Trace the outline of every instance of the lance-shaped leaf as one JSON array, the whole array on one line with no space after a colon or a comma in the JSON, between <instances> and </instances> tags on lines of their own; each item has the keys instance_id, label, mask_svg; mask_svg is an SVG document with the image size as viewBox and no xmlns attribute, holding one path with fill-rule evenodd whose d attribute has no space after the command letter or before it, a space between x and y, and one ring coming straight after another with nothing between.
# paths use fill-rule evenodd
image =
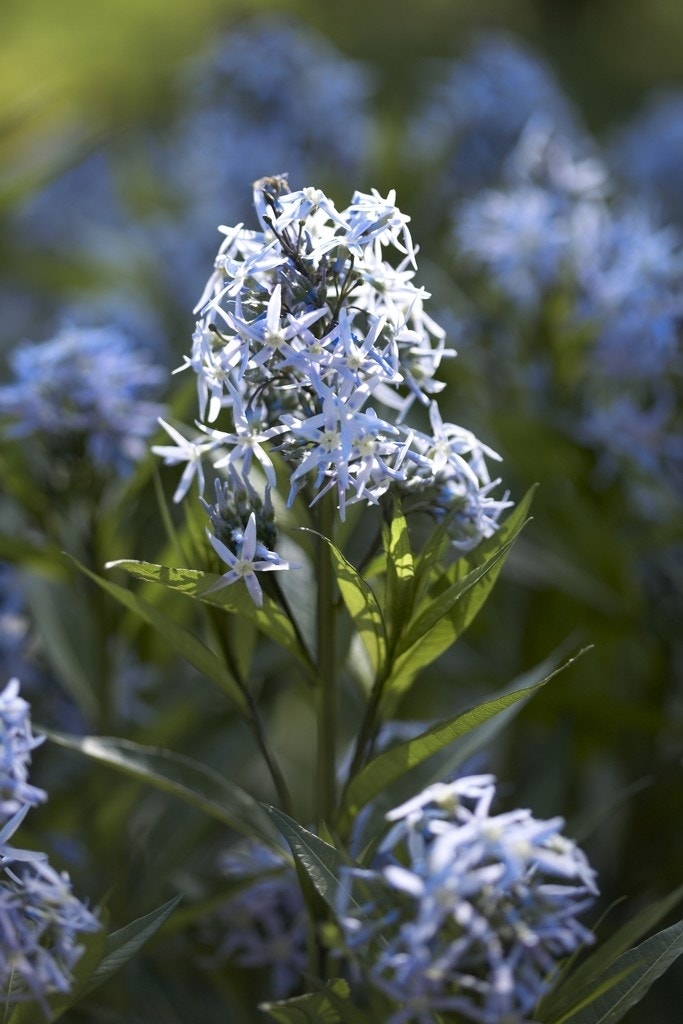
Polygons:
<instances>
[{"instance_id":1,"label":"lance-shaped leaf","mask_svg":"<svg viewBox=\"0 0 683 1024\"><path fill-rule=\"evenodd\" d=\"M107 980L129 961L159 930L163 926L182 899L182 894L178 894L166 903L122 928L110 934L106 940L104 957L84 987L83 994L88 994Z\"/></svg>"},{"instance_id":2,"label":"lance-shaped leaf","mask_svg":"<svg viewBox=\"0 0 683 1024\"><path fill-rule=\"evenodd\" d=\"M387 698L394 700L407 690L418 672L430 664L450 647L472 622L491 592L514 541L524 525L525 519L507 532L508 539L496 546L488 558L465 575L450 582L442 592L424 599L418 606L412 620L400 636L390 676L384 691ZM442 574L442 578L446 583L457 571L457 567Z\"/></svg>"},{"instance_id":3,"label":"lance-shaped leaf","mask_svg":"<svg viewBox=\"0 0 683 1024\"><path fill-rule=\"evenodd\" d=\"M263 607L259 608L253 603L244 587L236 585L228 586L207 594L208 588L220 578L217 574L182 568L175 568L136 560L120 560L108 563L106 568L119 568L143 582L161 584L167 588L220 607L229 612L247 618L256 623L261 632L308 664L310 659L298 639L292 623L280 606L265 593Z\"/></svg>"},{"instance_id":4,"label":"lance-shaped leaf","mask_svg":"<svg viewBox=\"0 0 683 1024\"><path fill-rule=\"evenodd\" d=\"M247 703L245 697L224 662L194 634L181 624L173 620L160 609L117 584L99 577L77 561L72 559L78 568L122 605L137 615L158 631L172 650L179 654L230 697L241 711L247 711Z\"/></svg>"},{"instance_id":5,"label":"lance-shaped leaf","mask_svg":"<svg viewBox=\"0 0 683 1024\"><path fill-rule=\"evenodd\" d=\"M599 943L597 949L574 970L562 971L558 980L541 1004L539 1019L546 1020L556 1019L589 996L597 983L596 979L603 971L607 971L611 964L649 932L683 899L683 885L665 897L646 907L605 940Z\"/></svg>"},{"instance_id":6,"label":"lance-shaped leaf","mask_svg":"<svg viewBox=\"0 0 683 1024\"><path fill-rule=\"evenodd\" d=\"M386 556L385 618L391 644L395 644L402 630L412 614L415 595L415 569L408 527L399 502L395 497L392 519L384 531L384 545Z\"/></svg>"},{"instance_id":7,"label":"lance-shaped leaf","mask_svg":"<svg viewBox=\"0 0 683 1024\"><path fill-rule=\"evenodd\" d=\"M582 998L567 1012L547 1019L547 1024L615 1024L622 1019L629 1009L640 1001L652 985L683 952L683 920L658 933L620 956L593 981L591 993Z\"/></svg>"},{"instance_id":8,"label":"lance-shaped leaf","mask_svg":"<svg viewBox=\"0 0 683 1024\"><path fill-rule=\"evenodd\" d=\"M404 802L428 786L448 778L483 748L489 746L496 736L507 727L512 719L520 712L539 686L544 685L556 674L569 666L589 648L581 649L569 658L564 645L537 666L520 676L494 696L492 700L517 692L527 691L528 696L521 698L463 735L434 755L430 754L424 761L410 768L392 784L374 797L371 805L362 820L363 841L369 843L365 851L372 850L381 837L386 824L385 814L394 807ZM341 825L349 824L346 817Z\"/></svg>"},{"instance_id":9,"label":"lance-shaped leaf","mask_svg":"<svg viewBox=\"0 0 683 1024\"><path fill-rule=\"evenodd\" d=\"M461 600L481 581L488 577L484 593L479 593L474 612L470 612L468 618L469 622L483 602L484 597L492 587L498 573L492 573L495 568L499 569L514 540L514 536L502 545L483 563L452 583L444 590L433 597L426 600L417 610L415 615L402 635L397 650L397 654L402 654L421 641L453 608Z\"/></svg>"},{"instance_id":10,"label":"lance-shaped leaf","mask_svg":"<svg viewBox=\"0 0 683 1024\"><path fill-rule=\"evenodd\" d=\"M265 809L289 845L296 860L310 880L317 892L335 913L338 906L338 897L343 884L342 877L343 869L352 864L339 850L302 826L286 814L275 807L264 805Z\"/></svg>"},{"instance_id":11,"label":"lance-shaped leaf","mask_svg":"<svg viewBox=\"0 0 683 1024\"><path fill-rule=\"evenodd\" d=\"M183 755L159 748L148 747L126 740L110 737L87 736L81 737L70 736L40 727L40 731L59 744L168 792L195 806L244 835L253 837L280 851L275 831L261 805L245 791L208 766Z\"/></svg>"},{"instance_id":12,"label":"lance-shaped leaf","mask_svg":"<svg viewBox=\"0 0 683 1024\"><path fill-rule=\"evenodd\" d=\"M404 775L453 742L481 726L513 705L528 698L544 685L556 673L554 672L540 682L497 697L467 710L444 722L439 723L412 739L398 744L381 753L361 769L350 781L343 796L342 807L343 823L339 825L342 830L364 806Z\"/></svg>"},{"instance_id":13,"label":"lance-shaped leaf","mask_svg":"<svg viewBox=\"0 0 683 1024\"><path fill-rule=\"evenodd\" d=\"M328 544L337 581L342 598L366 649L375 675L382 673L386 657L386 630L381 610L372 588L330 540L321 534L316 534Z\"/></svg>"}]
</instances>

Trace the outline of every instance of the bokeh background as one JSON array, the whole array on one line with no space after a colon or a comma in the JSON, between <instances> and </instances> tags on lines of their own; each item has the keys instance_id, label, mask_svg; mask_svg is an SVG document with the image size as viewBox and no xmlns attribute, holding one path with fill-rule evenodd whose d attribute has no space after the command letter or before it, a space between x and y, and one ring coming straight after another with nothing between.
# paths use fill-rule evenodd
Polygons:
<instances>
[{"instance_id":1,"label":"bokeh background","mask_svg":"<svg viewBox=\"0 0 683 1024\"><path fill-rule=\"evenodd\" d=\"M593 646L523 711L488 755L510 798L544 816L563 813L600 871L608 928L683 881L683 752L681 331L683 294L683 6L675 0L409 0L238 4L220 0L4 0L0 17L0 364L4 382L16 379L13 355L26 340L42 343L66 330L120 330L166 372L153 397L186 416L193 396L169 375L189 349L195 304L211 268L219 223L250 222L251 181L264 174L288 172L293 188L315 183L344 207L354 189L395 189L421 249L420 280L433 294L432 310L460 354L443 365L442 411L501 452L503 485L516 497L539 481L533 516L489 603L468 636L438 664L400 710L406 720L427 720L503 688L559 650ZM113 497L98 479L98 505L74 499L73 479L53 475L60 453L35 436L2 454L2 677L19 672L44 724L107 731L148 742L181 743L194 755L244 773L245 741L191 672L165 661L158 642L100 601L59 560L62 547L99 571L107 558L158 556L161 529L144 473ZM184 919L73 1020L195 1022L199 985L205 1021L249 1018L215 953L221 932L221 886L208 881L221 840L196 816L93 768L47 753L35 766L54 795L37 817L35 842L51 848L94 901L109 889L111 917L120 924L184 885L191 896ZM305 708L277 696L277 663L260 668L273 727L296 774L296 736L308 727ZM680 968L659 984L627 1021L679 1022L683 991ZM5 393L0 413L17 417ZM200 952L187 953L188 929Z\"/></svg>"}]
</instances>

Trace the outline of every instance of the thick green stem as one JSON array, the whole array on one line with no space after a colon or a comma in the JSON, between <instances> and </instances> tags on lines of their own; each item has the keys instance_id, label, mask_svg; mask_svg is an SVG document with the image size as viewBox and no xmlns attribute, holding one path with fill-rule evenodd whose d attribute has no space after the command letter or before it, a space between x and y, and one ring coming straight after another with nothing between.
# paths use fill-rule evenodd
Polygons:
<instances>
[{"instance_id":1,"label":"thick green stem","mask_svg":"<svg viewBox=\"0 0 683 1024\"><path fill-rule=\"evenodd\" d=\"M336 810L336 753L338 669L336 635L336 583L328 544L321 539L318 546L317 637L318 692L317 697L318 736L317 775L316 781L318 816L320 820L330 820ZM328 539L333 540L335 507L328 494L319 504L319 532Z\"/></svg>"}]
</instances>

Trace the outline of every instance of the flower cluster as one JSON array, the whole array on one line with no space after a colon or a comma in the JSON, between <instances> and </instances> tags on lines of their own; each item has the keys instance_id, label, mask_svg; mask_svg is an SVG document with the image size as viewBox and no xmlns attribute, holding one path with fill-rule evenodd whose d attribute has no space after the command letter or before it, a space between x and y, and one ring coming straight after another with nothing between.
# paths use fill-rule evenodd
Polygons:
<instances>
[{"instance_id":1,"label":"flower cluster","mask_svg":"<svg viewBox=\"0 0 683 1024\"><path fill-rule=\"evenodd\" d=\"M100 924L83 903L73 895L68 874L58 872L49 865L45 854L16 848L7 844L30 808L45 800L46 794L28 782L28 770L32 751L43 739L33 736L28 703L19 696L19 681L13 678L0 694L0 986L7 995L9 1003L29 999L39 1002L49 1017L46 998L50 993L70 991L73 969L84 950L78 941L79 933L96 931Z\"/></svg>"},{"instance_id":2,"label":"flower cluster","mask_svg":"<svg viewBox=\"0 0 683 1024\"><path fill-rule=\"evenodd\" d=\"M436 783L386 816L391 825L370 870L350 869L340 899L339 914L345 953L371 983L401 1007L390 1018L391 1024L432 1023L435 1013L453 1011L480 1024L514 1024L526 1018L552 979L558 961L594 938L576 917L590 906L596 893L595 876L582 851L561 834L563 819L537 820L525 809L494 815L489 812L495 793L495 779L489 775L463 777L450 784Z\"/></svg>"},{"instance_id":3,"label":"flower cluster","mask_svg":"<svg viewBox=\"0 0 683 1024\"><path fill-rule=\"evenodd\" d=\"M0 388L0 415L12 420L6 435L21 438L39 433L47 441L58 438L60 452L64 452L67 443L77 449L81 446L95 465L125 472L148 451L147 441L163 408L151 399L165 379L165 371L136 346L128 335L114 327L86 327L66 326L53 338L40 344L26 343L15 347L10 358L15 381Z\"/></svg>"},{"instance_id":4,"label":"flower cluster","mask_svg":"<svg viewBox=\"0 0 683 1024\"><path fill-rule=\"evenodd\" d=\"M499 176L502 165L517 143L530 118L540 116L570 133L575 129L578 118L551 71L540 58L529 52L517 40L502 34L485 34L459 59L440 68L412 122L409 134L408 160L439 160L441 164L440 190L452 198L453 192L468 192L494 183ZM430 174L430 189L434 183Z\"/></svg>"},{"instance_id":5,"label":"flower cluster","mask_svg":"<svg viewBox=\"0 0 683 1024\"><path fill-rule=\"evenodd\" d=\"M246 211L239 206L244 181L254 180L272 166L287 166L293 181L306 180L313 172L326 176L359 175L369 161L372 124L368 101L373 88L367 68L341 54L323 35L292 17L270 15L249 19L223 37L219 37L184 68L178 81L182 110L168 140L165 168L170 180L192 215L192 232L200 238L205 228L213 231L219 217L226 217L226 203L232 204L231 215L243 216Z\"/></svg>"},{"instance_id":6,"label":"flower cluster","mask_svg":"<svg viewBox=\"0 0 683 1024\"><path fill-rule=\"evenodd\" d=\"M272 541L272 520L260 531L264 519L249 502L254 489L249 477L257 466L268 490L276 485L275 452L289 472L289 506L301 494L311 506L331 491L343 520L351 503L377 504L390 487L415 498L418 505L438 518L450 515L454 546L466 551L493 532L507 500L495 500L484 456L499 458L469 431L443 421L434 396L445 386L434 377L446 350L444 332L423 309L428 292L412 283L417 265L407 217L394 205L394 195L355 193L348 208L340 212L323 192L312 187L290 193L284 177L258 180L253 196L262 231L222 227L225 236L197 310L199 316L187 365L197 376L201 431L190 440L170 425L163 424L176 445L152 448L169 463L187 463L174 499L183 499L195 474L203 485L205 458L228 474L229 492L239 490L247 499L236 523L234 504L230 511L235 558L253 562L255 551L268 568L284 567L267 545ZM431 432L406 427L405 416L414 403L427 409ZM214 527L225 515L220 502L211 516ZM251 537L249 556L241 547ZM231 541L224 530L221 545Z\"/></svg>"},{"instance_id":7,"label":"flower cluster","mask_svg":"<svg viewBox=\"0 0 683 1024\"><path fill-rule=\"evenodd\" d=\"M226 958L242 968L267 968L269 972L270 994L273 998L283 998L296 989L307 966L307 920L302 893L294 868L262 844L252 841L233 847L221 860L221 869L226 878L240 888L227 901L218 915L222 936L210 960L211 964L222 962Z\"/></svg>"},{"instance_id":8,"label":"flower cluster","mask_svg":"<svg viewBox=\"0 0 683 1024\"><path fill-rule=\"evenodd\" d=\"M636 199L610 198L615 189L603 163L551 129L530 124L508 162L503 183L459 204L455 212L453 234L457 256L484 271L487 279L525 320L540 316L550 295L565 294L568 313L559 330L585 336L585 354L578 371L582 387L576 403L579 418L570 427L580 440L596 450L601 473L609 475L626 467L637 507L651 517L665 515L670 503L667 493L680 493L683 467L683 440L677 396L680 386L680 326L682 318L683 248L678 230L658 222L649 209ZM552 349L519 355L526 368L530 359L552 360ZM540 374L539 399L554 401L547 386L547 374Z\"/></svg>"},{"instance_id":9,"label":"flower cluster","mask_svg":"<svg viewBox=\"0 0 683 1024\"><path fill-rule=\"evenodd\" d=\"M654 208L663 210L677 222L683 221L683 191L680 168L683 157L683 92L678 88L655 92L631 121L617 130L611 149L611 158L614 174L646 198Z\"/></svg>"}]
</instances>

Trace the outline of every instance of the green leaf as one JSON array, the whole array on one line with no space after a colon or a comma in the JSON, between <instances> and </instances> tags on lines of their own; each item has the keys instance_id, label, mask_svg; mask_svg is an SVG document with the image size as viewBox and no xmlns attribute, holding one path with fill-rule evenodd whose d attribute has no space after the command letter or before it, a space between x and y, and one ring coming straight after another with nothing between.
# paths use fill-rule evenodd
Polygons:
<instances>
[{"instance_id":1,"label":"green leaf","mask_svg":"<svg viewBox=\"0 0 683 1024\"><path fill-rule=\"evenodd\" d=\"M460 737L440 752L428 758L408 771L373 799L372 805L363 821L363 834L370 839L370 844L362 859L366 863L365 855L380 840L386 825L385 815L389 810L408 799L428 786L451 776L460 766L493 740L523 708L536 691L537 686L544 685L556 674L568 667L590 648L584 648L568 658L566 644L559 649L541 663L518 677L509 685L494 695L493 699L503 698L514 692L528 691L529 696L518 700Z\"/></svg>"},{"instance_id":2,"label":"green leaf","mask_svg":"<svg viewBox=\"0 0 683 1024\"><path fill-rule=\"evenodd\" d=\"M640 1001L652 985L683 952L683 919L620 956L593 980L591 993L580 998L567 1013L548 1019L548 1024L615 1024L622 1019L629 1009Z\"/></svg>"},{"instance_id":3,"label":"green leaf","mask_svg":"<svg viewBox=\"0 0 683 1024\"><path fill-rule=\"evenodd\" d=\"M113 975L131 959L139 950L165 923L181 900L183 894L179 894L158 908L108 936L105 947L105 955L85 986L83 994L88 994Z\"/></svg>"},{"instance_id":4,"label":"green leaf","mask_svg":"<svg viewBox=\"0 0 683 1024\"><path fill-rule=\"evenodd\" d=\"M544 685L556 673L554 672L541 681L508 694L504 694L459 714L444 722L437 724L413 739L399 744L380 754L367 764L350 781L343 796L342 805L343 820L347 822L353 819L364 806L404 775L451 743L481 726L514 704L528 698Z\"/></svg>"},{"instance_id":5,"label":"green leaf","mask_svg":"<svg viewBox=\"0 0 683 1024\"><path fill-rule=\"evenodd\" d=\"M385 617L392 647L412 614L415 593L415 569L408 528L399 500L395 498L391 522L384 530L384 546L386 553L386 578Z\"/></svg>"},{"instance_id":6,"label":"green leaf","mask_svg":"<svg viewBox=\"0 0 683 1024\"><path fill-rule=\"evenodd\" d=\"M124 739L91 736L75 737L39 727L52 741L170 793L199 808L242 834L256 838L280 851L275 831L261 805L245 791L209 767L186 756L163 749L148 747Z\"/></svg>"},{"instance_id":7,"label":"green leaf","mask_svg":"<svg viewBox=\"0 0 683 1024\"><path fill-rule=\"evenodd\" d=\"M108 563L106 568L118 568L144 582L159 584L169 589L181 592L188 596L222 608L227 611L254 621L263 633L309 665L310 659L298 639L292 623L279 605L265 593L263 607L259 608L254 604L245 588L239 584L206 594L206 590L220 577L216 574L189 569L170 567L141 561L120 560Z\"/></svg>"},{"instance_id":8,"label":"green leaf","mask_svg":"<svg viewBox=\"0 0 683 1024\"><path fill-rule=\"evenodd\" d=\"M92 617L81 591L73 586L73 580L69 586L32 575L26 575L23 585L36 621L37 631L43 642L45 651L59 678L87 719L97 718L98 702L92 685L88 664L94 664Z\"/></svg>"},{"instance_id":9,"label":"green leaf","mask_svg":"<svg viewBox=\"0 0 683 1024\"><path fill-rule=\"evenodd\" d=\"M629 949L654 927L683 899L683 884L662 899L646 907L605 940L599 943L598 948L574 970L569 972L562 972L559 979L541 1005L543 1019L549 1019L560 1015L579 1003L591 993L596 977L604 971L623 953Z\"/></svg>"},{"instance_id":10,"label":"green leaf","mask_svg":"<svg viewBox=\"0 0 683 1024\"><path fill-rule=\"evenodd\" d=\"M345 605L363 642L372 666L373 674L381 674L386 658L386 630L381 610L372 588L330 540L322 535L318 534L329 545L338 586ZM306 532L315 532L306 528Z\"/></svg>"},{"instance_id":11,"label":"green leaf","mask_svg":"<svg viewBox=\"0 0 683 1024\"><path fill-rule=\"evenodd\" d=\"M263 805L266 810L288 843L296 860L302 867L316 890L334 912L337 908L337 897L342 885L340 878L343 868L351 864L350 860L344 857L336 848L302 826L279 809L268 805Z\"/></svg>"},{"instance_id":12,"label":"green leaf","mask_svg":"<svg viewBox=\"0 0 683 1024\"><path fill-rule=\"evenodd\" d=\"M534 484L527 491L523 497L508 514L503 522L495 532L489 538L482 541L467 555L467 562L473 566L480 565L491 557L499 548L510 540L516 538L530 519L529 513L538 484Z\"/></svg>"},{"instance_id":13,"label":"green leaf","mask_svg":"<svg viewBox=\"0 0 683 1024\"><path fill-rule=\"evenodd\" d=\"M347 982L342 979L333 979L327 983L329 990L312 993L286 1000L259 1004L259 1008L280 1024L344 1024L345 1018L341 1017L330 997L332 991L338 999L347 1000L349 996L349 987Z\"/></svg>"},{"instance_id":14,"label":"green leaf","mask_svg":"<svg viewBox=\"0 0 683 1024\"><path fill-rule=\"evenodd\" d=\"M417 610L417 613L404 632L397 649L397 654L402 654L420 642L452 609L467 594L481 581L486 580L486 584L481 588L476 602L472 601L468 603L465 624L469 624L481 606L496 579L505 556L514 542L515 536L502 545L483 563L452 583L443 591L434 597L426 599ZM456 636L465 628L464 624L457 622ZM497 573L491 572L497 567Z\"/></svg>"},{"instance_id":15,"label":"green leaf","mask_svg":"<svg viewBox=\"0 0 683 1024\"><path fill-rule=\"evenodd\" d=\"M144 620L161 634L170 647L184 658L207 678L213 682L228 696L233 700L242 712L247 712L247 702L237 683L222 660L208 647L188 629L165 614L162 610L140 598L119 585L99 577L76 560L71 559L78 568L122 605Z\"/></svg>"},{"instance_id":16,"label":"green leaf","mask_svg":"<svg viewBox=\"0 0 683 1024\"><path fill-rule=\"evenodd\" d=\"M418 603L412 620L402 634L396 652L390 676L384 688L385 700L394 701L409 688L417 673L446 651L469 626L490 594L513 543L528 520L527 513L533 494L532 488L495 536L480 544L468 558L475 566L465 575L457 579L462 563L457 562L439 578L448 585L441 593L424 598Z\"/></svg>"}]
</instances>

